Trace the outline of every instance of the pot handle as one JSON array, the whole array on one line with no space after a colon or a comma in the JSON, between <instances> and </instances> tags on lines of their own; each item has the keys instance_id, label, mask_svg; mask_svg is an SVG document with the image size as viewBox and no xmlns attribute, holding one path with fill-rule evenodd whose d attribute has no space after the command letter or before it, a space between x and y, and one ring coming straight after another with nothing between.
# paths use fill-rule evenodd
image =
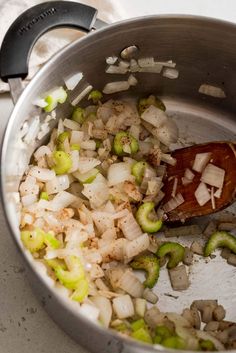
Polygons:
<instances>
[{"instance_id":1,"label":"pot handle","mask_svg":"<svg viewBox=\"0 0 236 353\"><path fill-rule=\"evenodd\" d=\"M30 54L33 47L38 38L51 29L62 27L69 27L79 29L88 32L92 29L96 19L97 11L95 8L75 2L67 1L51 1L49 2L41 3L27 10L16 19L8 30L3 40L0 55L0 75L2 80L6 82L10 79L15 78L20 78L24 79L28 74L28 63Z\"/></svg>"}]
</instances>

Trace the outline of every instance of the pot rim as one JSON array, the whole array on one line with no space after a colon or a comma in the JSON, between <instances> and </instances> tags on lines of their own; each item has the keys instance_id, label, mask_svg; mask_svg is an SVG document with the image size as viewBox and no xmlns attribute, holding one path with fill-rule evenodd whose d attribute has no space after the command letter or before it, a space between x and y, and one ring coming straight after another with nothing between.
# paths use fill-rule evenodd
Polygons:
<instances>
[{"instance_id":1,"label":"pot rim","mask_svg":"<svg viewBox=\"0 0 236 353\"><path fill-rule=\"evenodd\" d=\"M164 22L177 20L186 21L193 21L197 24L208 24L208 26L222 26L226 31L227 29L236 31L236 23L229 21L203 16L179 14L163 14L159 15L154 15L142 16L119 21L100 29L90 33L76 40L60 50L39 70L29 83L22 93L12 111L6 126L3 137L0 154L1 164L0 168L1 172L0 187L0 197L5 219L12 238L16 244L17 247L27 264L39 281L43 283L47 288L57 299L62 307L69 311L72 314L77 316L81 323L90 326L91 330L97 330L101 336L109 335L111 339L121 342L133 348L134 349L141 350L147 353L154 353L158 351L173 353L175 350L165 348L159 345L154 346L133 340L127 337L123 336L116 332L98 325L87 319L79 313L75 313L71 307L62 298L58 293L57 289L50 286L46 282L38 273L33 263L19 245L12 224L8 215L9 211L5 206L7 202L5 188L5 174L2 166L4 165L9 135L14 126L14 121L20 107L24 102L27 96L34 84L40 76L44 75L53 64L69 50L81 44L88 42L88 45L90 39L97 36L101 36L112 29L118 29L128 24L132 25L144 21L160 20ZM117 352L122 352L123 348L123 345L119 346ZM184 352L194 353L196 351L181 351ZM232 353L236 352L236 350L231 350ZM225 351L220 351L218 352L222 353ZM117 351L113 350L114 353Z\"/></svg>"}]
</instances>

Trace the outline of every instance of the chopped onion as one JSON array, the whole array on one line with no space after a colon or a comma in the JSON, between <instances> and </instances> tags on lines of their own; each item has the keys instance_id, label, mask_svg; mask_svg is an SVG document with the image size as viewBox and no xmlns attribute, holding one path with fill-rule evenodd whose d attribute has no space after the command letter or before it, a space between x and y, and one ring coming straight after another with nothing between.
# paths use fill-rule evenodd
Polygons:
<instances>
[{"instance_id":1,"label":"chopped onion","mask_svg":"<svg viewBox=\"0 0 236 353\"><path fill-rule=\"evenodd\" d=\"M43 108L47 106L48 104L45 100L41 98L39 98L35 99L32 103L33 105Z\"/></svg>"},{"instance_id":2,"label":"chopped onion","mask_svg":"<svg viewBox=\"0 0 236 353\"><path fill-rule=\"evenodd\" d=\"M131 74L128 78L128 82L130 86L136 86L138 82L138 81L135 77L135 76Z\"/></svg>"},{"instance_id":3,"label":"chopped onion","mask_svg":"<svg viewBox=\"0 0 236 353\"><path fill-rule=\"evenodd\" d=\"M109 190L106 179L99 173L93 182L89 184L84 184L84 188L82 192L82 194L88 198L92 207L97 208L101 206L108 200L109 196Z\"/></svg>"},{"instance_id":4,"label":"chopped onion","mask_svg":"<svg viewBox=\"0 0 236 353\"><path fill-rule=\"evenodd\" d=\"M159 128L164 124L167 122L168 118L166 114L160 109L152 105L142 113L141 118L142 119L152 125L158 128Z\"/></svg>"},{"instance_id":5,"label":"chopped onion","mask_svg":"<svg viewBox=\"0 0 236 353\"><path fill-rule=\"evenodd\" d=\"M128 215L127 215L121 219L120 219L119 223L119 227L120 227L123 233L125 238L129 240L133 240L137 238L142 235L142 231L139 225L131 212L129 212Z\"/></svg>"},{"instance_id":6,"label":"chopped onion","mask_svg":"<svg viewBox=\"0 0 236 353\"><path fill-rule=\"evenodd\" d=\"M95 158L81 157L80 156L79 163L79 167L78 169L81 174L84 174L88 172L92 169L101 164L101 161ZM74 173L74 175L77 179L76 174L76 173Z\"/></svg>"},{"instance_id":7,"label":"chopped onion","mask_svg":"<svg viewBox=\"0 0 236 353\"><path fill-rule=\"evenodd\" d=\"M82 141L80 144L81 148L87 150L91 150L95 151L96 149L96 142L93 140L89 140L85 141Z\"/></svg>"},{"instance_id":8,"label":"chopped onion","mask_svg":"<svg viewBox=\"0 0 236 353\"><path fill-rule=\"evenodd\" d=\"M212 164L208 164L204 170L201 177L201 181L205 183L220 189L222 189L224 181L225 174L225 170L216 166Z\"/></svg>"},{"instance_id":9,"label":"chopped onion","mask_svg":"<svg viewBox=\"0 0 236 353\"><path fill-rule=\"evenodd\" d=\"M133 180L133 176L131 174L131 168L130 164L123 162L119 162L121 163L115 163L113 164L109 167L107 175L108 183L109 186L113 186L128 180L132 181Z\"/></svg>"},{"instance_id":10,"label":"chopped onion","mask_svg":"<svg viewBox=\"0 0 236 353\"><path fill-rule=\"evenodd\" d=\"M212 153L211 152L207 152L205 153L200 153L196 154L192 169L197 172L202 173L202 172L210 160L212 155Z\"/></svg>"},{"instance_id":11,"label":"chopped onion","mask_svg":"<svg viewBox=\"0 0 236 353\"><path fill-rule=\"evenodd\" d=\"M167 67L163 69L163 71L162 75L167 78L172 79L177 79L179 75L179 71L173 68L169 68Z\"/></svg>"},{"instance_id":12,"label":"chopped onion","mask_svg":"<svg viewBox=\"0 0 236 353\"><path fill-rule=\"evenodd\" d=\"M153 177L148 181L147 185L148 184L147 188L146 195L151 195L155 196L159 192L163 185L162 181L162 177Z\"/></svg>"},{"instance_id":13,"label":"chopped onion","mask_svg":"<svg viewBox=\"0 0 236 353\"><path fill-rule=\"evenodd\" d=\"M34 116L29 124L29 128L28 131L23 140L24 142L28 144L32 144L34 143L40 128L40 120L39 116Z\"/></svg>"},{"instance_id":14,"label":"chopped onion","mask_svg":"<svg viewBox=\"0 0 236 353\"><path fill-rule=\"evenodd\" d=\"M68 172L68 173L72 173L78 170L79 166L79 151L77 150L72 150L74 151L70 151L69 153L71 157L72 162L72 166ZM72 177L71 174L70 177Z\"/></svg>"},{"instance_id":15,"label":"chopped onion","mask_svg":"<svg viewBox=\"0 0 236 353\"><path fill-rule=\"evenodd\" d=\"M64 127L65 127L72 130L78 130L76 131L80 130L80 126L78 122L77 124L77 122L70 119L68 119L66 118L63 122Z\"/></svg>"},{"instance_id":16,"label":"chopped onion","mask_svg":"<svg viewBox=\"0 0 236 353\"><path fill-rule=\"evenodd\" d=\"M205 331L201 331L200 330L196 331L196 333L197 337L203 340L210 340L214 345L217 351L224 351L225 349L224 345L215 337L209 333Z\"/></svg>"},{"instance_id":17,"label":"chopped onion","mask_svg":"<svg viewBox=\"0 0 236 353\"><path fill-rule=\"evenodd\" d=\"M199 205L202 206L206 204L211 198L211 196L205 183L201 182L196 190L194 194L196 198Z\"/></svg>"},{"instance_id":18,"label":"chopped onion","mask_svg":"<svg viewBox=\"0 0 236 353\"><path fill-rule=\"evenodd\" d=\"M194 174L189 168L186 168L184 175L184 177L190 180L191 182L193 180L195 175Z\"/></svg>"},{"instance_id":19,"label":"chopped onion","mask_svg":"<svg viewBox=\"0 0 236 353\"><path fill-rule=\"evenodd\" d=\"M153 67L155 64L154 58L152 57L144 57L146 58L142 58L138 59L138 64L141 68L144 67Z\"/></svg>"},{"instance_id":20,"label":"chopped onion","mask_svg":"<svg viewBox=\"0 0 236 353\"><path fill-rule=\"evenodd\" d=\"M181 180L182 180L182 184L184 185L188 185L188 184L192 183L192 181L185 177L182 177Z\"/></svg>"},{"instance_id":21,"label":"chopped onion","mask_svg":"<svg viewBox=\"0 0 236 353\"><path fill-rule=\"evenodd\" d=\"M133 297L138 298L142 297L142 293L143 295L144 288L142 284L139 280L134 274L134 273L129 270L131 269L127 269L122 275L119 280L117 285L118 285L119 288L123 290L129 294Z\"/></svg>"},{"instance_id":22,"label":"chopped onion","mask_svg":"<svg viewBox=\"0 0 236 353\"><path fill-rule=\"evenodd\" d=\"M184 199L182 195L183 194L178 193L175 197L173 197L167 202L162 206L164 207L162 207L165 212L169 212L175 209L180 205L183 203L184 203Z\"/></svg>"},{"instance_id":23,"label":"chopped onion","mask_svg":"<svg viewBox=\"0 0 236 353\"><path fill-rule=\"evenodd\" d=\"M145 312L147 307L147 303L145 299L141 298L136 298L134 301L135 309L135 313L140 317L144 317Z\"/></svg>"},{"instance_id":24,"label":"chopped onion","mask_svg":"<svg viewBox=\"0 0 236 353\"><path fill-rule=\"evenodd\" d=\"M113 229L114 227L114 223L113 219L111 219L110 215L108 212L94 211L91 213L92 217L92 218L96 226L99 233L101 234L110 229Z\"/></svg>"},{"instance_id":25,"label":"chopped onion","mask_svg":"<svg viewBox=\"0 0 236 353\"><path fill-rule=\"evenodd\" d=\"M226 95L224 91L219 87L214 86L206 84L202 84L199 89L198 92L203 94L218 98L226 98Z\"/></svg>"},{"instance_id":26,"label":"chopped onion","mask_svg":"<svg viewBox=\"0 0 236 353\"><path fill-rule=\"evenodd\" d=\"M163 67L163 66L157 63L153 63L155 64L152 66L147 67L143 67L139 69L139 72L148 73L160 73Z\"/></svg>"},{"instance_id":27,"label":"chopped onion","mask_svg":"<svg viewBox=\"0 0 236 353\"><path fill-rule=\"evenodd\" d=\"M156 64L159 64L163 66L168 67L175 68L176 64L177 63L175 63L171 60L167 61L157 61Z\"/></svg>"},{"instance_id":28,"label":"chopped onion","mask_svg":"<svg viewBox=\"0 0 236 353\"><path fill-rule=\"evenodd\" d=\"M38 203L38 207L40 208L44 208L53 211L58 211L70 205L76 200L76 196L73 195L65 191L61 191L55 196L53 200L49 201L44 200L40 200Z\"/></svg>"},{"instance_id":29,"label":"chopped onion","mask_svg":"<svg viewBox=\"0 0 236 353\"><path fill-rule=\"evenodd\" d=\"M162 153L161 156L161 161L162 161L173 166L175 166L177 161L175 158L174 158L169 154Z\"/></svg>"},{"instance_id":30,"label":"chopped onion","mask_svg":"<svg viewBox=\"0 0 236 353\"><path fill-rule=\"evenodd\" d=\"M34 166L29 170L28 174L34 177L38 180L44 182L46 182L52 180L56 175L54 170L52 170L44 168L40 168L36 166Z\"/></svg>"},{"instance_id":31,"label":"chopped onion","mask_svg":"<svg viewBox=\"0 0 236 353\"><path fill-rule=\"evenodd\" d=\"M77 72L79 73L76 73L65 78L64 81L66 86L68 90L73 90L78 84L82 79L83 77L83 73L81 72Z\"/></svg>"},{"instance_id":32,"label":"chopped onion","mask_svg":"<svg viewBox=\"0 0 236 353\"><path fill-rule=\"evenodd\" d=\"M132 136L138 140L139 140L140 130L140 125L133 125L131 126L129 131Z\"/></svg>"},{"instance_id":33,"label":"chopped onion","mask_svg":"<svg viewBox=\"0 0 236 353\"><path fill-rule=\"evenodd\" d=\"M143 298L149 302L153 304L156 304L158 300L158 298L156 294L151 290L149 288L145 288L145 289L143 293Z\"/></svg>"},{"instance_id":34,"label":"chopped onion","mask_svg":"<svg viewBox=\"0 0 236 353\"><path fill-rule=\"evenodd\" d=\"M21 183L20 188L19 188L21 196L23 196L31 194L38 195L39 191L39 186L40 185L36 184L36 178L29 175L28 175L25 180L25 181Z\"/></svg>"},{"instance_id":35,"label":"chopped onion","mask_svg":"<svg viewBox=\"0 0 236 353\"><path fill-rule=\"evenodd\" d=\"M94 296L89 299L95 304L95 305L99 310L99 315L98 319L100 320L104 327L108 328L111 320L112 314L112 306L109 299L106 298L102 296Z\"/></svg>"},{"instance_id":36,"label":"chopped onion","mask_svg":"<svg viewBox=\"0 0 236 353\"><path fill-rule=\"evenodd\" d=\"M171 144L177 142L179 133L178 130L178 128L176 124L173 120L169 119L168 120L168 121L159 128L154 130L156 133L155 134L160 141L160 142L169 147Z\"/></svg>"},{"instance_id":37,"label":"chopped onion","mask_svg":"<svg viewBox=\"0 0 236 353\"><path fill-rule=\"evenodd\" d=\"M108 57L106 58L106 62L108 65L112 65L115 64L118 59L118 57L116 56L110 56L112 57Z\"/></svg>"},{"instance_id":38,"label":"chopped onion","mask_svg":"<svg viewBox=\"0 0 236 353\"><path fill-rule=\"evenodd\" d=\"M118 297L113 299L113 308L116 314L119 319L126 319L124 318L132 317L134 314L134 308L132 300L130 296L128 295L122 295Z\"/></svg>"},{"instance_id":39,"label":"chopped onion","mask_svg":"<svg viewBox=\"0 0 236 353\"><path fill-rule=\"evenodd\" d=\"M174 197L176 196L177 187L178 183L178 178L175 177L174 180L172 191L171 196Z\"/></svg>"},{"instance_id":40,"label":"chopped onion","mask_svg":"<svg viewBox=\"0 0 236 353\"><path fill-rule=\"evenodd\" d=\"M215 202L214 191L214 187L211 187L211 199L212 209L214 210L216 207Z\"/></svg>"},{"instance_id":41,"label":"chopped onion","mask_svg":"<svg viewBox=\"0 0 236 353\"><path fill-rule=\"evenodd\" d=\"M130 72L139 72L140 70L140 68L136 60L135 59L131 59L130 62Z\"/></svg>"},{"instance_id":42,"label":"chopped onion","mask_svg":"<svg viewBox=\"0 0 236 353\"><path fill-rule=\"evenodd\" d=\"M70 184L68 175L59 175L61 176L56 176L51 180L47 182L46 181L45 188L46 186L46 191L48 194L49 195L57 193L64 190L68 189Z\"/></svg>"},{"instance_id":43,"label":"chopped onion","mask_svg":"<svg viewBox=\"0 0 236 353\"><path fill-rule=\"evenodd\" d=\"M92 305L85 303L84 303L80 306L79 311L80 313L86 317L84 318L91 320L93 322L97 320L99 316L99 312L100 313L98 308Z\"/></svg>"},{"instance_id":44,"label":"chopped onion","mask_svg":"<svg viewBox=\"0 0 236 353\"><path fill-rule=\"evenodd\" d=\"M50 155L52 153L49 147L44 145L42 146L41 146L35 151L34 156L37 162L41 157L42 157L46 155Z\"/></svg>"},{"instance_id":45,"label":"chopped onion","mask_svg":"<svg viewBox=\"0 0 236 353\"><path fill-rule=\"evenodd\" d=\"M222 193L222 189L217 189L214 194L214 195L216 198L220 198Z\"/></svg>"},{"instance_id":46,"label":"chopped onion","mask_svg":"<svg viewBox=\"0 0 236 353\"><path fill-rule=\"evenodd\" d=\"M37 201L37 195L33 194L28 194L30 195L26 195L21 198L21 201L23 205L24 206L26 207L33 204Z\"/></svg>"},{"instance_id":47,"label":"chopped onion","mask_svg":"<svg viewBox=\"0 0 236 353\"><path fill-rule=\"evenodd\" d=\"M103 93L108 94L112 94L118 92L125 91L129 89L130 85L127 81L115 81L117 82L113 82L107 83L103 89Z\"/></svg>"},{"instance_id":48,"label":"chopped onion","mask_svg":"<svg viewBox=\"0 0 236 353\"><path fill-rule=\"evenodd\" d=\"M72 130L71 132L70 143L73 144L80 144L83 140L84 136L84 132L82 131L76 131Z\"/></svg>"},{"instance_id":49,"label":"chopped onion","mask_svg":"<svg viewBox=\"0 0 236 353\"><path fill-rule=\"evenodd\" d=\"M111 74L126 74L128 70L128 68L120 65L118 66L114 65L110 65L110 67L109 65L105 72Z\"/></svg>"},{"instance_id":50,"label":"chopped onion","mask_svg":"<svg viewBox=\"0 0 236 353\"><path fill-rule=\"evenodd\" d=\"M71 103L74 107L75 106L87 95L88 95L93 88L91 85L89 85L81 92L80 93Z\"/></svg>"},{"instance_id":51,"label":"chopped onion","mask_svg":"<svg viewBox=\"0 0 236 353\"><path fill-rule=\"evenodd\" d=\"M150 244L148 235L145 233L133 240L128 242L125 248L125 253L127 258L130 259L144 251L148 249L149 245Z\"/></svg>"}]
</instances>

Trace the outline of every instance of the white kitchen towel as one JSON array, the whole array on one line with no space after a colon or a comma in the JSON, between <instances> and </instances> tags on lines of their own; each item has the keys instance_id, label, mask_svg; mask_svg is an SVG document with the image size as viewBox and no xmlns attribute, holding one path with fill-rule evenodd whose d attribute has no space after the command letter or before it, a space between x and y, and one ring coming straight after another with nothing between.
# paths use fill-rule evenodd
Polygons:
<instances>
[{"instance_id":1,"label":"white kitchen towel","mask_svg":"<svg viewBox=\"0 0 236 353\"><path fill-rule=\"evenodd\" d=\"M38 40L31 54L29 65L29 74L26 80L30 80L40 67L52 57L57 51L84 34L75 30L65 29L56 29L44 35ZM7 30L16 18L27 9L43 1L37 0L0 0L0 43L1 43ZM79 0L79 2L98 8L98 17L108 23L110 23L121 19L125 17L122 8L119 4L119 1L109 0ZM0 80L0 94L9 90L8 85ZM70 0L75 1L77 0Z\"/></svg>"}]
</instances>

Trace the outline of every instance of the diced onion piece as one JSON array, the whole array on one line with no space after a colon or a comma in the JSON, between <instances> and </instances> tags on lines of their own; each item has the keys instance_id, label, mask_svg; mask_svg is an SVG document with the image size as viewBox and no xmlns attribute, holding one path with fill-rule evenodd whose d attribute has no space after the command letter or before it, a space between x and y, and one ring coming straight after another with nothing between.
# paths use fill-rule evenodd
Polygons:
<instances>
[{"instance_id":1,"label":"diced onion piece","mask_svg":"<svg viewBox=\"0 0 236 353\"><path fill-rule=\"evenodd\" d=\"M171 60L167 61L157 61L156 63L161 65L167 67L175 68L176 64L177 63L175 63Z\"/></svg>"},{"instance_id":2,"label":"diced onion piece","mask_svg":"<svg viewBox=\"0 0 236 353\"><path fill-rule=\"evenodd\" d=\"M192 183L192 181L185 177L182 177L181 180L182 180L182 184L184 185L188 185L188 184Z\"/></svg>"},{"instance_id":3,"label":"diced onion piece","mask_svg":"<svg viewBox=\"0 0 236 353\"><path fill-rule=\"evenodd\" d=\"M155 62L153 66L149 66L148 68L148 66L140 68L139 71L139 72L148 73L160 73L163 67L163 66L158 63Z\"/></svg>"},{"instance_id":4,"label":"diced onion piece","mask_svg":"<svg viewBox=\"0 0 236 353\"><path fill-rule=\"evenodd\" d=\"M158 129L156 129L156 135L160 142L167 146L168 146L173 143L177 142L178 138L178 128L176 124L173 120L169 119L167 119L169 120Z\"/></svg>"},{"instance_id":5,"label":"diced onion piece","mask_svg":"<svg viewBox=\"0 0 236 353\"><path fill-rule=\"evenodd\" d=\"M153 57L144 57L146 58L142 58L138 59L138 64L141 68L144 67L151 67L155 65L155 62Z\"/></svg>"},{"instance_id":6,"label":"diced onion piece","mask_svg":"<svg viewBox=\"0 0 236 353\"><path fill-rule=\"evenodd\" d=\"M42 146L41 146L35 151L34 156L37 162L41 157L42 157L46 155L50 155L52 153L49 147L44 145Z\"/></svg>"},{"instance_id":7,"label":"diced onion piece","mask_svg":"<svg viewBox=\"0 0 236 353\"><path fill-rule=\"evenodd\" d=\"M71 103L74 107L75 106L87 95L88 95L93 88L93 86L89 85L81 92L80 93Z\"/></svg>"},{"instance_id":8,"label":"diced onion piece","mask_svg":"<svg viewBox=\"0 0 236 353\"><path fill-rule=\"evenodd\" d=\"M123 66L110 65L106 70L106 73L113 74L126 74L128 70L128 68Z\"/></svg>"},{"instance_id":9,"label":"diced onion piece","mask_svg":"<svg viewBox=\"0 0 236 353\"><path fill-rule=\"evenodd\" d=\"M46 182L52 180L56 175L54 170L52 170L44 168L40 168L36 166L35 166L30 169L28 174L34 177L38 180L44 182Z\"/></svg>"},{"instance_id":10,"label":"diced onion piece","mask_svg":"<svg viewBox=\"0 0 236 353\"><path fill-rule=\"evenodd\" d=\"M40 127L40 120L39 116L35 116L31 121L29 124L29 126L28 131L23 140L26 144L31 144L35 143L35 140L38 134Z\"/></svg>"},{"instance_id":11,"label":"diced onion piece","mask_svg":"<svg viewBox=\"0 0 236 353\"><path fill-rule=\"evenodd\" d=\"M145 288L144 292L143 293L143 298L147 300L149 302L153 304L156 304L158 300L158 298L156 294L150 289L149 288Z\"/></svg>"},{"instance_id":12,"label":"diced onion piece","mask_svg":"<svg viewBox=\"0 0 236 353\"><path fill-rule=\"evenodd\" d=\"M211 187L211 199L212 209L214 210L216 207L215 202L214 191L214 187Z\"/></svg>"},{"instance_id":13,"label":"diced onion piece","mask_svg":"<svg viewBox=\"0 0 236 353\"><path fill-rule=\"evenodd\" d=\"M131 174L131 168L130 164L123 162L119 162L121 163L115 163L110 166L108 170L107 177L109 186L113 186L128 180L132 181L133 180L133 176Z\"/></svg>"},{"instance_id":14,"label":"diced onion piece","mask_svg":"<svg viewBox=\"0 0 236 353\"><path fill-rule=\"evenodd\" d=\"M140 71L140 67L135 59L131 59L130 62L130 72L138 72Z\"/></svg>"},{"instance_id":15,"label":"diced onion piece","mask_svg":"<svg viewBox=\"0 0 236 353\"><path fill-rule=\"evenodd\" d=\"M162 153L161 156L161 161L162 161L173 166L175 166L177 161L175 158L174 158L169 154Z\"/></svg>"},{"instance_id":16,"label":"diced onion piece","mask_svg":"<svg viewBox=\"0 0 236 353\"><path fill-rule=\"evenodd\" d=\"M104 327L108 328L111 320L112 314L112 307L109 299L106 298L102 296L94 296L89 299L95 304L95 305L99 310L99 319L102 323Z\"/></svg>"},{"instance_id":17,"label":"diced onion piece","mask_svg":"<svg viewBox=\"0 0 236 353\"><path fill-rule=\"evenodd\" d=\"M164 207L162 207L165 212L169 212L175 209L183 203L184 203L184 199L182 195L183 194L178 193L175 197L173 197L167 202L162 206Z\"/></svg>"},{"instance_id":18,"label":"diced onion piece","mask_svg":"<svg viewBox=\"0 0 236 353\"><path fill-rule=\"evenodd\" d=\"M168 118L166 114L160 109L152 105L144 111L141 116L141 119L158 128L159 128L164 124L167 122Z\"/></svg>"},{"instance_id":19,"label":"diced onion piece","mask_svg":"<svg viewBox=\"0 0 236 353\"><path fill-rule=\"evenodd\" d=\"M108 200L109 196L109 188L108 188L106 179L100 174L98 174L93 182L89 184L84 184L84 188L82 192L82 194L88 198L92 207L97 208L101 206Z\"/></svg>"},{"instance_id":20,"label":"diced onion piece","mask_svg":"<svg viewBox=\"0 0 236 353\"><path fill-rule=\"evenodd\" d=\"M118 92L125 91L129 89L130 85L127 81L115 81L117 82L113 82L107 83L103 89L103 93L108 94L112 94Z\"/></svg>"},{"instance_id":21,"label":"diced onion piece","mask_svg":"<svg viewBox=\"0 0 236 353\"><path fill-rule=\"evenodd\" d=\"M220 198L222 193L222 189L217 189L214 194L214 195L216 198Z\"/></svg>"},{"instance_id":22,"label":"diced onion piece","mask_svg":"<svg viewBox=\"0 0 236 353\"><path fill-rule=\"evenodd\" d=\"M79 167L78 169L81 174L87 173L88 172L92 169L101 164L101 161L95 158L81 157L80 156L79 163Z\"/></svg>"},{"instance_id":23,"label":"diced onion piece","mask_svg":"<svg viewBox=\"0 0 236 353\"><path fill-rule=\"evenodd\" d=\"M70 139L70 143L73 144L80 144L83 140L84 136L84 132L82 131L76 131L72 130Z\"/></svg>"},{"instance_id":24,"label":"diced onion piece","mask_svg":"<svg viewBox=\"0 0 236 353\"><path fill-rule=\"evenodd\" d=\"M174 180L173 186L171 194L172 197L175 197L176 195L177 188L178 182L178 178L175 177Z\"/></svg>"},{"instance_id":25,"label":"diced onion piece","mask_svg":"<svg viewBox=\"0 0 236 353\"><path fill-rule=\"evenodd\" d=\"M142 297L143 292L144 288L142 284L139 280L134 274L135 273L131 272L128 268L128 270L126 270L120 278L118 282L118 287L123 290L129 294L133 297L138 298Z\"/></svg>"},{"instance_id":26,"label":"diced onion piece","mask_svg":"<svg viewBox=\"0 0 236 353\"><path fill-rule=\"evenodd\" d=\"M110 56L112 57L108 57L106 58L106 62L108 65L112 65L115 64L118 59L118 57L116 56Z\"/></svg>"},{"instance_id":27,"label":"diced onion piece","mask_svg":"<svg viewBox=\"0 0 236 353\"><path fill-rule=\"evenodd\" d=\"M128 82L130 86L136 86L138 82L138 81L135 77L135 76L131 74L128 78Z\"/></svg>"},{"instance_id":28,"label":"diced onion piece","mask_svg":"<svg viewBox=\"0 0 236 353\"><path fill-rule=\"evenodd\" d=\"M92 151L96 150L96 142L93 140L86 140L88 141L83 141L80 143L80 147L83 149L88 150L94 150Z\"/></svg>"},{"instance_id":29,"label":"diced onion piece","mask_svg":"<svg viewBox=\"0 0 236 353\"><path fill-rule=\"evenodd\" d=\"M201 182L196 190L194 194L199 205L202 206L206 204L211 198L211 196L205 183Z\"/></svg>"},{"instance_id":30,"label":"diced onion piece","mask_svg":"<svg viewBox=\"0 0 236 353\"><path fill-rule=\"evenodd\" d=\"M97 320L99 316L99 309L93 305L86 303L84 303L80 306L79 311L80 313L85 316L85 317L93 322Z\"/></svg>"},{"instance_id":31,"label":"diced onion piece","mask_svg":"<svg viewBox=\"0 0 236 353\"><path fill-rule=\"evenodd\" d=\"M52 180L48 181L45 185L47 194L49 195L57 193L61 191L63 191L69 188L70 184L68 175L61 175L59 176L55 176Z\"/></svg>"},{"instance_id":32,"label":"diced onion piece","mask_svg":"<svg viewBox=\"0 0 236 353\"><path fill-rule=\"evenodd\" d=\"M43 108L47 106L48 104L45 100L41 98L38 98L33 101L33 105Z\"/></svg>"},{"instance_id":33,"label":"diced onion piece","mask_svg":"<svg viewBox=\"0 0 236 353\"><path fill-rule=\"evenodd\" d=\"M131 241L129 241L125 248L125 253L127 258L129 259L135 256L148 249L150 243L149 240L149 236L145 233Z\"/></svg>"},{"instance_id":34,"label":"diced onion piece","mask_svg":"<svg viewBox=\"0 0 236 353\"><path fill-rule=\"evenodd\" d=\"M130 128L129 132L132 136L138 140L139 140L140 130L140 125L132 125Z\"/></svg>"},{"instance_id":35,"label":"diced onion piece","mask_svg":"<svg viewBox=\"0 0 236 353\"><path fill-rule=\"evenodd\" d=\"M141 298L136 298L134 301L135 308L135 312L138 316L143 317L144 317L145 312L147 307L147 303L145 299Z\"/></svg>"},{"instance_id":36,"label":"diced onion piece","mask_svg":"<svg viewBox=\"0 0 236 353\"><path fill-rule=\"evenodd\" d=\"M194 174L189 168L186 168L184 175L184 177L190 180L191 182L193 180L195 175Z\"/></svg>"},{"instance_id":37,"label":"diced onion piece","mask_svg":"<svg viewBox=\"0 0 236 353\"><path fill-rule=\"evenodd\" d=\"M65 127L72 130L78 130L76 131L80 130L80 126L78 122L77 124L77 122L70 119L68 119L66 118L63 122L64 127Z\"/></svg>"},{"instance_id":38,"label":"diced onion piece","mask_svg":"<svg viewBox=\"0 0 236 353\"><path fill-rule=\"evenodd\" d=\"M136 220L131 212L129 212L129 214L121 219L120 219L119 223L119 227L120 227L123 233L125 238L129 240L133 240L137 238L142 235L142 231Z\"/></svg>"},{"instance_id":39,"label":"diced onion piece","mask_svg":"<svg viewBox=\"0 0 236 353\"><path fill-rule=\"evenodd\" d=\"M94 211L92 213L91 212L92 218L97 228L97 229L101 234L110 229L113 229L114 227L114 223L113 219L111 219L110 215L108 212Z\"/></svg>"},{"instance_id":40,"label":"diced onion piece","mask_svg":"<svg viewBox=\"0 0 236 353\"><path fill-rule=\"evenodd\" d=\"M201 181L211 186L213 186L217 188L222 189L224 181L225 174L225 170L214 165L210 163L210 164L207 165L203 172L201 177Z\"/></svg>"},{"instance_id":41,"label":"diced onion piece","mask_svg":"<svg viewBox=\"0 0 236 353\"><path fill-rule=\"evenodd\" d=\"M197 172L202 173L202 172L210 160L212 155L212 153L210 152L206 152L204 153L200 153L196 154L192 169Z\"/></svg>"},{"instance_id":42,"label":"diced onion piece","mask_svg":"<svg viewBox=\"0 0 236 353\"><path fill-rule=\"evenodd\" d=\"M134 315L134 308L133 303L130 296L128 295L122 295L118 297L113 299L113 308L116 314L119 319L123 319L131 317Z\"/></svg>"},{"instance_id":43,"label":"diced onion piece","mask_svg":"<svg viewBox=\"0 0 236 353\"><path fill-rule=\"evenodd\" d=\"M21 203L22 201L23 206L27 207L27 206L31 205L37 201L37 195L33 194L28 194L30 195L26 195L21 198Z\"/></svg>"},{"instance_id":44,"label":"diced onion piece","mask_svg":"<svg viewBox=\"0 0 236 353\"><path fill-rule=\"evenodd\" d=\"M226 95L224 91L219 87L214 86L206 84L202 84L199 89L198 92L203 94L211 96L217 98L226 98Z\"/></svg>"},{"instance_id":45,"label":"diced onion piece","mask_svg":"<svg viewBox=\"0 0 236 353\"><path fill-rule=\"evenodd\" d=\"M72 90L76 87L83 77L83 73L81 72L77 72L79 73L76 73L65 78L64 81L66 86L68 90Z\"/></svg>"},{"instance_id":46,"label":"diced onion piece","mask_svg":"<svg viewBox=\"0 0 236 353\"><path fill-rule=\"evenodd\" d=\"M65 191L61 191L56 195L52 201L48 201L50 202L52 207L51 210L56 211L58 211L66 207L67 207L77 200L76 196L73 195ZM46 200L42 200L40 201L44 201Z\"/></svg>"},{"instance_id":47,"label":"diced onion piece","mask_svg":"<svg viewBox=\"0 0 236 353\"><path fill-rule=\"evenodd\" d=\"M177 79L179 75L179 71L173 68L169 68L167 67L163 69L163 71L162 75L167 78L172 79Z\"/></svg>"},{"instance_id":48,"label":"diced onion piece","mask_svg":"<svg viewBox=\"0 0 236 353\"><path fill-rule=\"evenodd\" d=\"M71 158L72 164L72 165L69 171L68 172L68 173L72 173L76 171L77 169L78 171L79 163L79 151L77 150L73 150L69 152Z\"/></svg>"}]
</instances>

